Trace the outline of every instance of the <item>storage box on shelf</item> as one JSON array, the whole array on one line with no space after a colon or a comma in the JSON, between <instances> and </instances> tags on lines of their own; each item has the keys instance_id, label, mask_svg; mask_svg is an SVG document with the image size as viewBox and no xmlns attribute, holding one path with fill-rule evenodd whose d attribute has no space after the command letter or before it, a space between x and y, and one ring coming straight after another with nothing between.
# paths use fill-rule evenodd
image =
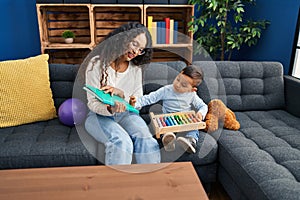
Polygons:
<instances>
[{"instance_id":1,"label":"storage box on shelf","mask_svg":"<svg viewBox=\"0 0 300 200\"><path fill-rule=\"evenodd\" d=\"M105 36L111 31L122 24L132 21L137 21L147 26L147 16L153 16L153 21L165 20L163 18L171 18L178 23L178 42L175 44L156 44L154 40L154 56L153 61L163 61L184 60L189 63L192 61L192 33L188 31L187 23L191 20L194 13L194 7L191 5L171 5L139 4L37 4L37 9L42 53L49 53L50 57L50 63L62 61L58 63L66 63L79 64L81 59L75 56L81 54L73 52L84 52L81 56L86 54L95 47L95 45L102 41ZM61 36L62 32L67 29L74 31L76 37L74 43L70 44L65 44L64 40ZM65 56L66 61L62 60Z\"/></svg>"}]
</instances>

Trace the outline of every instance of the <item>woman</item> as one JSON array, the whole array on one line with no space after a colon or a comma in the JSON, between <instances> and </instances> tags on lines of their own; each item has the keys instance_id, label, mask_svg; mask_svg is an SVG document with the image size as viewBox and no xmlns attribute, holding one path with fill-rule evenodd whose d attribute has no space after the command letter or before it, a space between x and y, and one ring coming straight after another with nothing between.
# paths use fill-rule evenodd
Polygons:
<instances>
[{"instance_id":1,"label":"woman","mask_svg":"<svg viewBox=\"0 0 300 200\"><path fill-rule=\"evenodd\" d=\"M132 22L121 26L110 33L93 51L83 64L86 63L85 80L86 84L99 88L113 95L117 95L129 102L131 96L136 96L140 97L143 95L142 86L142 69L138 66L150 62L152 55L152 51L151 47L152 43L148 29L141 24ZM87 94L89 113L85 123L86 130L98 141L105 145L105 165L131 164L133 156L135 157L137 163L160 163L160 151L158 143L152 136L145 122L139 115L126 111L125 105L121 103L116 103L115 106L109 106L102 103L89 94Z\"/></svg>"}]
</instances>

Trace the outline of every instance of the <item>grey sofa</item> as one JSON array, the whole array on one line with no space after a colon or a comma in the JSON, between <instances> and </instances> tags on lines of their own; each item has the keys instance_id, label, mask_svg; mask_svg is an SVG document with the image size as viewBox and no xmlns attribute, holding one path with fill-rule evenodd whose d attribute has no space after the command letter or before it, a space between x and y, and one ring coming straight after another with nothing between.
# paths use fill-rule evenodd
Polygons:
<instances>
[{"instance_id":1,"label":"grey sofa","mask_svg":"<svg viewBox=\"0 0 300 200\"><path fill-rule=\"evenodd\" d=\"M212 99L217 98L222 99L226 105L234 111L241 125L240 131L233 131L221 129L209 135L201 131L196 154L184 154L178 147L174 153L166 152L162 149L162 162L181 161L192 161L197 172L207 190L210 184L218 179L232 199L299 199L300 195L300 109L300 81L289 76L283 76L282 64L275 62L203 62L193 62L204 71L204 82L198 87L198 95L207 103ZM103 144L98 143L85 132L83 127L70 128L61 124L58 119L43 122L39 122L13 127L0 129L0 169L86 165L98 165L105 154ZM59 65L51 64L50 68L51 86L53 93L56 109L66 99L71 97L78 66L68 65ZM186 65L182 62L168 62L166 63L153 63L144 69L144 92L148 93L172 81L179 71ZM149 123L148 111L159 112L159 104L144 108L141 112L142 117Z\"/></svg>"},{"instance_id":2,"label":"grey sofa","mask_svg":"<svg viewBox=\"0 0 300 200\"><path fill-rule=\"evenodd\" d=\"M293 200L300 199L300 101L300 81L290 76L283 76L283 68L281 64L277 62L207 62L200 61L192 63L203 69L205 76L205 80L199 89L199 95L207 102L211 99L217 98L222 99L227 106L234 111L241 126L239 131L224 130L220 129L212 134L218 142L218 179L232 199L273 199L284 200L288 199Z\"/></svg>"},{"instance_id":3,"label":"grey sofa","mask_svg":"<svg viewBox=\"0 0 300 200\"><path fill-rule=\"evenodd\" d=\"M104 146L96 141L86 132L82 125L74 127L69 127L62 124L56 119L40 122L31 123L18 126L0 129L0 169L11 169L22 168L45 167L77 166L88 165L100 165L104 159ZM162 147L161 151L162 155L162 162L185 161L192 161L196 170L206 189L209 190L210 184L216 181L217 162L217 143L213 137L203 132L199 140L197 148L197 153L192 155L185 153L179 149L171 153L166 153ZM67 99L72 97L73 90L81 91L83 92L74 97L81 98L84 102L84 92L80 84L74 84L79 65L57 64L49 64L51 88L56 109L58 109L62 102ZM180 70L186 65L182 62L168 62L164 63L153 63L144 69L144 91L148 93L167 83L171 83ZM141 111L142 116L148 124L149 122L148 112L153 108L149 106ZM199 153L201 147L204 142L206 146L209 146L210 151L204 155Z\"/></svg>"}]
</instances>

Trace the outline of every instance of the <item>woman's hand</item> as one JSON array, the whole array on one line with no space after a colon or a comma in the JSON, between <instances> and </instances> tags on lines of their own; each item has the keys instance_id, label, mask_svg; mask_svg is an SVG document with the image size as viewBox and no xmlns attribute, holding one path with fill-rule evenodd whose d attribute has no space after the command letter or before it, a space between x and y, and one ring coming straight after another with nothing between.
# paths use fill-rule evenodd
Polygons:
<instances>
[{"instance_id":1,"label":"woman's hand","mask_svg":"<svg viewBox=\"0 0 300 200\"><path fill-rule=\"evenodd\" d=\"M124 92L121 90L117 88L110 86L106 85L108 86L105 86L99 89L104 90L105 93L109 93L112 95L110 96L116 95L122 98L126 97L124 96Z\"/></svg>"},{"instance_id":2,"label":"woman's hand","mask_svg":"<svg viewBox=\"0 0 300 200\"><path fill-rule=\"evenodd\" d=\"M119 113L124 112L126 111L126 107L123 103L119 102L116 101L114 106L112 106L108 105L107 108L109 112L113 114L114 113Z\"/></svg>"}]
</instances>

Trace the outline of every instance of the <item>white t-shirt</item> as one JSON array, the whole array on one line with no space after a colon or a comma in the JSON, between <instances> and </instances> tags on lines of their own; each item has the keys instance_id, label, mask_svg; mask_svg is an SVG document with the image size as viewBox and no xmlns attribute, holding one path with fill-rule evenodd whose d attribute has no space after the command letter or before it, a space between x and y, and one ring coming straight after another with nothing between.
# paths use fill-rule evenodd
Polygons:
<instances>
[{"instance_id":1,"label":"white t-shirt","mask_svg":"<svg viewBox=\"0 0 300 200\"><path fill-rule=\"evenodd\" d=\"M143 95L142 82L142 69L131 62L129 62L128 68L123 72L116 72L110 65L107 69L108 76L107 77L107 85L120 89L124 92L125 99L128 103L130 96L134 96L138 98ZM100 84L102 75L102 69L100 69L100 63L99 56L94 56L96 57L92 58L86 69L86 84L87 84L100 89L101 88ZM102 103L96 99L93 95L87 93L88 105L89 109L94 112L101 115L109 116L113 115L107 110L107 106ZM96 63L95 59L98 59Z\"/></svg>"}]
</instances>

